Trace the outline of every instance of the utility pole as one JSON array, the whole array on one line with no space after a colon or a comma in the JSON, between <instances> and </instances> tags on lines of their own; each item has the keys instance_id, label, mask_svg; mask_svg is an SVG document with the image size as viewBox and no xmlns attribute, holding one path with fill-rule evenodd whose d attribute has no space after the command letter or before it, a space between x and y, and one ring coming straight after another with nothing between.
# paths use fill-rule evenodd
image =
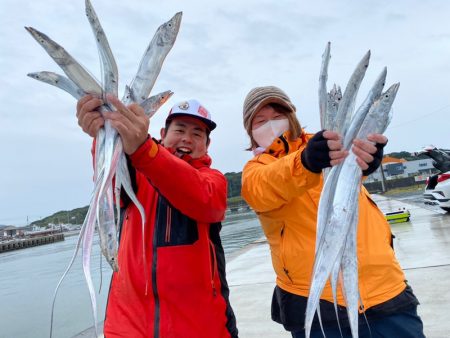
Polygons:
<instances>
[{"instance_id":1,"label":"utility pole","mask_svg":"<svg viewBox=\"0 0 450 338\"><path fill-rule=\"evenodd\" d=\"M385 193L386 191L385 176L384 177L383 163L381 163L379 167L379 168L381 175L381 181L382 189L382 193Z\"/></svg>"}]
</instances>

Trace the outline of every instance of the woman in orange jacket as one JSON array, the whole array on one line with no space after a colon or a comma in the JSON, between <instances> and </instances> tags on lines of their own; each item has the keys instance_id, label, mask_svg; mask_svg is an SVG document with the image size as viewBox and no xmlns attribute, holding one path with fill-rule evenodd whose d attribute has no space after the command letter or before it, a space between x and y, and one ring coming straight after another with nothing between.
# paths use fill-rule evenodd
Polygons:
<instances>
[{"instance_id":1,"label":"woman in orange jacket","mask_svg":"<svg viewBox=\"0 0 450 338\"><path fill-rule=\"evenodd\" d=\"M244 167L242 175L242 196L257 213L270 247L273 267L277 277L272 302L272 319L281 324L296 337L305 337L304 318L315 254L316 222L319 198L323 186L321 169L342 163L348 152L343 150L340 135L330 131L322 131L312 135L304 132L295 114L295 107L285 93L277 87L269 86L255 88L249 92L244 102L243 113L244 126L250 138L251 148L255 155ZM392 237L389 225L363 186L359 198L358 247L360 310L360 337L424 337L421 319L417 314L418 301L406 282L404 274L395 256L392 246ZM357 161L365 176L377 169L380 164L387 138L379 134L371 134L367 141L355 140L351 149L357 156ZM341 337L334 307L330 284L328 282L322 294L320 305L322 323L327 337ZM338 289L338 319L344 337L351 337L343 295ZM311 337L323 337L316 314Z\"/></svg>"}]
</instances>

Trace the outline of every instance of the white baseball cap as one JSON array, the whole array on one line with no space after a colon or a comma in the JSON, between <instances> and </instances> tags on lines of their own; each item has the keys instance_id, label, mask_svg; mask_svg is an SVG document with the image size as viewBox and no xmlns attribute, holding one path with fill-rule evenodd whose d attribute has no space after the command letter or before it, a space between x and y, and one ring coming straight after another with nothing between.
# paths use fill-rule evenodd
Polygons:
<instances>
[{"instance_id":1,"label":"white baseball cap","mask_svg":"<svg viewBox=\"0 0 450 338\"><path fill-rule=\"evenodd\" d=\"M169 121L178 116L184 116L193 117L205 123L209 130L211 131L216 128L216 123L211 120L211 115L207 109L203 106L195 99L190 99L192 100L183 101L173 106L170 111L166 121Z\"/></svg>"}]
</instances>

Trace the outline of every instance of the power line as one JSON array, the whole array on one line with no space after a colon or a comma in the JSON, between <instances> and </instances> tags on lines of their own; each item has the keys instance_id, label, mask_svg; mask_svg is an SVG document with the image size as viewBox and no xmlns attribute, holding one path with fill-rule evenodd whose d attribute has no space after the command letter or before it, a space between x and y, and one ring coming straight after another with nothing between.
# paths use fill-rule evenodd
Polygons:
<instances>
[{"instance_id":1,"label":"power line","mask_svg":"<svg viewBox=\"0 0 450 338\"><path fill-rule=\"evenodd\" d=\"M403 122L400 124L392 126L389 127L389 129L397 128L398 127L402 127L407 124L414 122L423 118L434 114L442 111L450 107L450 105L446 105L446 106L439 108L431 112L420 116L414 119L407 121Z\"/></svg>"},{"instance_id":2,"label":"power line","mask_svg":"<svg viewBox=\"0 0 450 338\"><path fill-rule=\"evenodd\" d=\"M42 216L32 215L22 215L20 216L15 216L0 218L0 224L4 223L19 222L32 222L37 220L42 219Z\"/></svg>"}]
</instances>

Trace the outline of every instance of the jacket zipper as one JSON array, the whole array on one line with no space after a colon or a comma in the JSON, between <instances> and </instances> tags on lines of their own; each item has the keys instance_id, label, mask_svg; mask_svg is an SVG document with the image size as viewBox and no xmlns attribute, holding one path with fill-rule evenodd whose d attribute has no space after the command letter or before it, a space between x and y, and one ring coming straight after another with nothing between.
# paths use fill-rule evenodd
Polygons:
<instances>
[{"instance_id":1,"label":"jacket zipper","mask_svg":"<svg viewBox=\"0 0 450 338\"><path fill-rule=\"evenodd\" d=\"M284 146L285 154L288 154L289 152L289 144L283 135L282 135L279 137L282 141Z\"/></svg>"},{"instance_id":2,"label":"jacket zipper","mask_svg":"<svg viewBox=\"0 0 450 338\"><path fill-rule=\"evenodd\" d=\"M158 221L153 229L152 252L152 263L151 268L152 288L154 300L154 315L153 319L154 323L153 334L153 338L159 338L160 322L160 303L158 291L157 280L157 270L156 272L157 264L157 241L158 225ZM159 214L161 211L160 204L161 200L161 196L156 195L157 201L157 212L156 219L159 219Z\"/></svg>"},{"instance_id":3,"label":"jacket zipper","mask_svg":"<svg viewBox=\"0 0 450 338\"><path fill-rule=\"evenodd\" d=\"M166 226L165 237L165 241L166 243L170 243L171 233L171 219L172 213L171 208L168 204L167 206L166 217Z\"/></svg>"},{"instance_id":4,"label":"jacket zipper","mask_svg":"<svg viewBox=\"0 0 450 338\"><path fill-rule=\"evenodd\" d=\"M281 236L280 245L280 256L282 263L284 272L292 284L293 284L293 281L289 274L289 272L286 266L284 258L284 234L285 226L283 225L281 229L280 236Z\"/></svg>"}]
</instances>

